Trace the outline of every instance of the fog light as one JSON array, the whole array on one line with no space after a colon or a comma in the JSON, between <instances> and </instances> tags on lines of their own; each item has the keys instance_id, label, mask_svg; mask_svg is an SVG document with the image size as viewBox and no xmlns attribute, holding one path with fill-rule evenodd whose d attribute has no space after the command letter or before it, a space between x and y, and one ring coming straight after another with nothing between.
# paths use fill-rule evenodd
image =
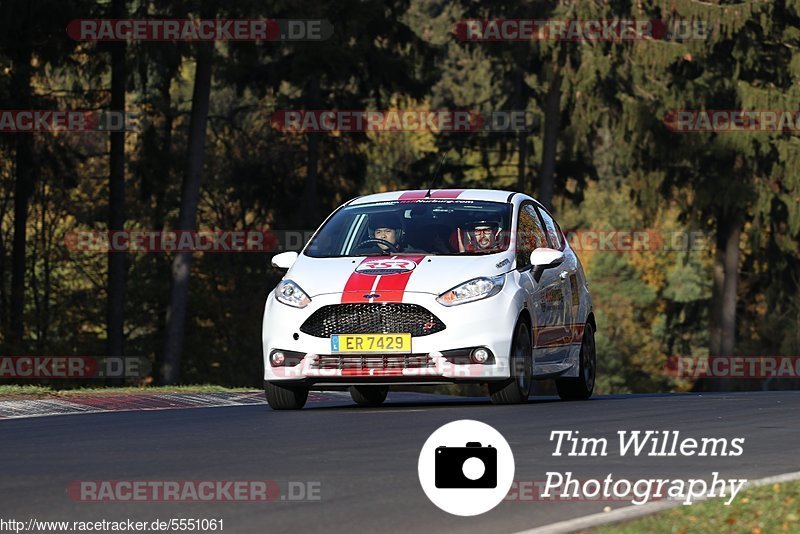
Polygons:
<instances>
[{"instance_id":1,"label":"fog light","mask_svg":"<svg viewBox=\"0 0 800 534\"><path fill-rule=\"evenodd\" d=\"M284 364L285 360L285 356L283 352L277 351L272 353L271 358L270 356L271 364L274 366L281 366Z\"/></svg>"},{"instance_id":2,"label":"fog light","mask_svg":"<svg viewBox=\"0 0 800 534\"><path fill-rule=\"evenodd\" d=\"M472 360L476 363L482 364L486 362L489 358L489 354L487 350L483 348L478 348L473 350L471 356Z\"/></svg>"}]
</instances>

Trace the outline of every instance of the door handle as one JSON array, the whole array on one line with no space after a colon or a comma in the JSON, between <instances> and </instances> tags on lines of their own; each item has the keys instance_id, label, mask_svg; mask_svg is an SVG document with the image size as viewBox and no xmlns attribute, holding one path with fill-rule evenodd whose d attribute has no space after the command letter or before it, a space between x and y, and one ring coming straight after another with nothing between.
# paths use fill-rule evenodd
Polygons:
<instances>
[{"instance_id":1,"label":"door handle","mask_svg":"<svg viewBox=\"0 0 800 534\"><path fill-rule=\"evenodd\" d=\"M561 271L559 275L560 279L565 280L566 280L569 275L568 271L564 270L565 271Z\"/></svg>"}]
</instances>

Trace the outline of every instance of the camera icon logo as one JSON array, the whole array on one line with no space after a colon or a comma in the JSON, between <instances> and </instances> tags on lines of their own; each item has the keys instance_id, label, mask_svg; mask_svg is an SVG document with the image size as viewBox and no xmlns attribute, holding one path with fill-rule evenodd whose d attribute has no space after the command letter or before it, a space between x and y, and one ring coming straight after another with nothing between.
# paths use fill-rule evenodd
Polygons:
<instances>
[{"instance_id":1,"label":"camera icon logo","mask_svg":"<svg viewBox=\"0 0 800 534\"><path fill-rule=\"evenodd\" d=\"M444 425L432 433L423 446L418 460L418 473L421 486L428 497L436 506L449 513L461 516L472 516L484 513L495 507L506 497L514 479L514 457L509 445L502 435L490 425L474 420L459 420Z\"/></svg>"},{"instance_id":2,"label":"camera icon logo","mask_svg":"<svg viewBox=\"0 0 800 534\"><path fill-rule=\"evenodd\" d=\"M493 488L497 486L497 451L490 445L482 447L480 442L467 442L466 447L453 447L439 446L435 452L435 487L440 488Z\"/></svg>"}]
</instances>

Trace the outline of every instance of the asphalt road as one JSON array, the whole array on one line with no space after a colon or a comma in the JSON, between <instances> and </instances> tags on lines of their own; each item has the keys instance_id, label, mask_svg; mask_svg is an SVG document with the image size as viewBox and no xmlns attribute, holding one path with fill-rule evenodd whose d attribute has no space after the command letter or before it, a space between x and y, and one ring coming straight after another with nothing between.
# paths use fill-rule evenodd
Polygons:
<instances>
[{"instance_id":1,"label":"asphalt road","mask_svg":"<svg viewBox=\"0 0 800 534\"><path fill-rule=\"evenodd\" d=\"M225 532L457 532L462 533L511 532L623 506L630 502L596 502L506 501L484 515L464 519L444 513L427 500L417 479L417 460L422 443L440 425L459 419L475 419L492 425L504 435L514 451L517 480L545 480L545 471L572 471L577 479L600 478L611 472L617 478L709 478L712 471L719 471L721 477L754 479L800 469L799 392L758 392L754 393L608 396L571 404L548 398L533 399L525 406L493 406L484 400L391 393L387 405L378 409L357 408L346 399L311 403L301 412L275 412L265 405L149 412L107 413L0 421L0 518L85 521L134 519L223 518ZM185 503L129 502L76 502L66 494L68 483L78 480L259 480L272 479L285 488L289 481L319 482L320 500L308 501ZM742 457L622 457L614 453L606 457L555 457L549 437L552 430L577 430L584 437L605 437L616 443L618 430L681 430L681 437L745 437Z\"/></svg>"}]
</instances>

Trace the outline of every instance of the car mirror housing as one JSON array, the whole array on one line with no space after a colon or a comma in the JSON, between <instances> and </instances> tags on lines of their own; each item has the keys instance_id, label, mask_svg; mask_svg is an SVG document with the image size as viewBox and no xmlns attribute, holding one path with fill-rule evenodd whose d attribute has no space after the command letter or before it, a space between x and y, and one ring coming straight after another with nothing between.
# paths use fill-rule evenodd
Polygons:
<instances>
[{"instance_id":1,"label":"car mirror housing","mask_svg":"<svg viewBox=\"0 0 800 534\"><path fill-rule=\"evenodd\" d=\"M542 247L543 248L538 248L533 251L530 256L530 264L535 267L546 268L553 267L563 262L565 257L563 252L555 249Z\"/></svg>"},{"instance_id":2,"label":"car mirror housing","mask_svg":"<svg viewBox=\"0 0 800 534\"><path fill-rule=\"evenodd\" d=\"M298 257L298 253L295 251L288 251L276 255L272 258L271 262L272 266L281 269L288 269L294 264Z\"/></svg>"}]
</instances>

